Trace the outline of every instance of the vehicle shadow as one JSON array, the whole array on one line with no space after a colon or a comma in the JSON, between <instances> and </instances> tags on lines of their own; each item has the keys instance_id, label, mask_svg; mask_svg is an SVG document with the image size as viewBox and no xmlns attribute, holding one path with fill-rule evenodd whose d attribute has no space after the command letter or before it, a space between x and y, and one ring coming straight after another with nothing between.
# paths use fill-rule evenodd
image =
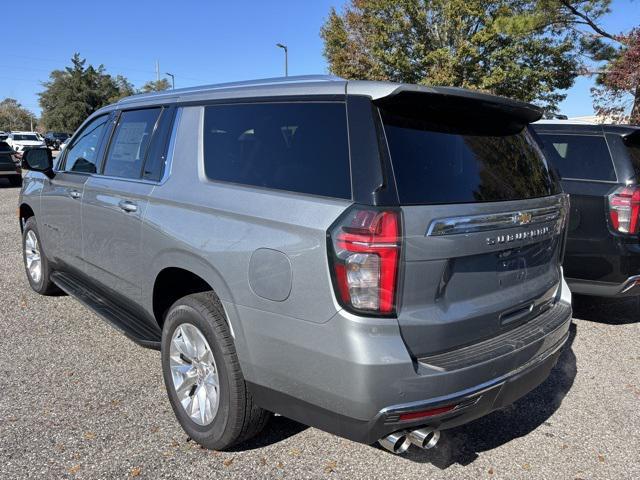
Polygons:
<instances>
[{"instance_id":1,"label":"vehicle shadow","mask_svg":"<svg viewBox=\"0 0 640 480\"><path fill-rule=\"evenodd\" d=\"M282 416L276 416L272 416L262 432L249 440L229 449L229 451L246 451L260 448L278 443L307 429L308 426Z\"/></svg>"},{"instance_id":2,"label":"vehicle shadow","mask_svg":"<svg viewBox=\"0 0 640 480\"><path fill-rule=\"evenodd\" d=\"M640 297L636 296L620 298L592 297L587 296L573 295L573 306L574 318L594 322L612 325L621 325L639 322L638 321L640 310Z\"/></svg>"},{"instance_id":3,"label":"vehicle shadow","mask_svg":"<svg viewBox=\"0 0 640 480\"><path fill-rule=\"evenodd\" d=\"M555 367L546 381L514 404L490 414L466 425L443 432L441 439L436 448L429 450L422 450L412 447L405 456L407 460L423 463L429 463L443 470L455 464L469 465L479 457L479 453L497 448L515 439L526 435L539 427L550 424L549 419L559 407L574 381L577 371L575 355L571 347L576 335L576 325L572 323L568 340ZM544 435L553 436L545 431Z\"/></svg>"}]
</instances>

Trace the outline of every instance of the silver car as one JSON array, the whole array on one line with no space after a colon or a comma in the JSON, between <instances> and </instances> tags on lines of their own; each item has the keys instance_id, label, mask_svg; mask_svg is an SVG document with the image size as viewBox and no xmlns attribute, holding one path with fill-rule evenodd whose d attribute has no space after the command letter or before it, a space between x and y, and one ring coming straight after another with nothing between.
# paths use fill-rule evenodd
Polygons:
<instances>
[{"instance_id":1,"label":"silver car","mask_svg":"<svg viewBox=\"0 0 640 480\"><path fill-rule=\"evenodd\" d=\"M571 315L570 295L561 270L568 204L529 127L542 113L531 105L466 90L312 76L218 85L133 96L93 113L76 133L53 165L48 149L25 152L26 175L19 204L26 273L33 290L46 295L61 290L77 298L139 344L161 350L165 385L175 414L188 435L205 447L224 450L259 433L273 412L357 441L380 444L398 454L413 444L426 449L436 445L441 430L464 424L516 400L546 379L567 339Z\"/></svg>"}]
</instances>

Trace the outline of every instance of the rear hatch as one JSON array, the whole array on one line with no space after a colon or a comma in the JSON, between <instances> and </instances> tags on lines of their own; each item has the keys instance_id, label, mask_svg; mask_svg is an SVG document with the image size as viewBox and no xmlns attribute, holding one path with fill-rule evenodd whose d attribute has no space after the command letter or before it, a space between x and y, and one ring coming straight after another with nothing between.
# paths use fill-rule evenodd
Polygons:
<instances>
[{"instance_id":1,"label":"rear hatch","mask_svg":"<svg viewBox=\"0 0 640 480\"><path fill-rule=\"evenodd\" d=\"M531 320L551 306L560 280L560 269L567 201L527 125L539 117L539 112L528 105L484 95L460 94L454 90L450 94L404 91L376 101L380 109L403 217L403 259L400 270L400 296L397 307L399 324L405 341L412 354L417 358L462 347L496 336Z\"/></svg>"}]
</instances>

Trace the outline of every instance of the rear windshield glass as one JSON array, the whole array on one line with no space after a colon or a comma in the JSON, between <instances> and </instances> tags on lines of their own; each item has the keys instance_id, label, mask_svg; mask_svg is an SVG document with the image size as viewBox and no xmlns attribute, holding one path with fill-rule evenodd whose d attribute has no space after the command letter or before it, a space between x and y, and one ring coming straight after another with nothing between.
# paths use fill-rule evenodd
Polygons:
<instances>
[{"instance_id":1,"label":"rear windshield glass","mask_svg":"<svg viewBox=\"0 0 640 480\"><path fill-rule=\"evenodd\" d=\"M612 161L605 138L601 136L573 135L553 135L540 133L540 137L545 141L546 148L550 151L549 160L556 166L561 178L606 181L616 181L616 175Z\"/></svg>"},{"instance_id":2,"label":"rear windshield glass","mask_svg":"<svg viewBox=\"0 0 640 480\"><path fill-rule=\"evenodd\" d=\"M35 135L21 134L17 134L13 135L13 140L18 141L39 141L37 137Z\"/></svg>"},{"instance_id":3,"label":"rear windshield glass","mask_svg":"<svg viewBox=\"0 0 640 480\"><path fill-rule=\"evenodd\" d=\"M444 132L436 122L420 121L383 112L383 118L400 200L404 204L469 203L515 200L547 196L559 193L559 186L550 173L540 149L526 130L515 133L508 131L503 135L496 131L489 135L474 135L467 125L463 130L457 131L455 126L449 125Z\"/></svg>"},{"instance_id":4,"label":"rear windshield glass","mask_svg":"<svg viewBox=\"0 0 640 480\"><path fill-rule=\"evenodd\" d=\"M637 176L640 177L640 140L636 139L625 139L625 144L629 153L630 158Z\"/></svg>"}]
</instances>

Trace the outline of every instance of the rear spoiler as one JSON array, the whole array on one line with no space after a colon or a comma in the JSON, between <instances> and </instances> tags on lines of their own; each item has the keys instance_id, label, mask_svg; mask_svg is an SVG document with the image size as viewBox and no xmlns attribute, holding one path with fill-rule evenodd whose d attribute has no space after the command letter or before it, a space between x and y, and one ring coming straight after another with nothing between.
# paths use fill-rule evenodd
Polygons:
<instances>
[{"instance_id":1,"label":"rear spoiler","mask_svg":"<svg viewBox=\"0 0 640 480\"><path fill-rule=\"evenodd\" d=\"M441 126L444 132L452 127L458 132L463 129L471 134L506 134L520 131L527 125L540 119L543 113L541 109L531 104L475 91L452 87L431 87L412 85L400 85L387 95L372 99L375 105L393 114L420 120L425 120L430 124Z\"/></svg>"}]
</instances>

